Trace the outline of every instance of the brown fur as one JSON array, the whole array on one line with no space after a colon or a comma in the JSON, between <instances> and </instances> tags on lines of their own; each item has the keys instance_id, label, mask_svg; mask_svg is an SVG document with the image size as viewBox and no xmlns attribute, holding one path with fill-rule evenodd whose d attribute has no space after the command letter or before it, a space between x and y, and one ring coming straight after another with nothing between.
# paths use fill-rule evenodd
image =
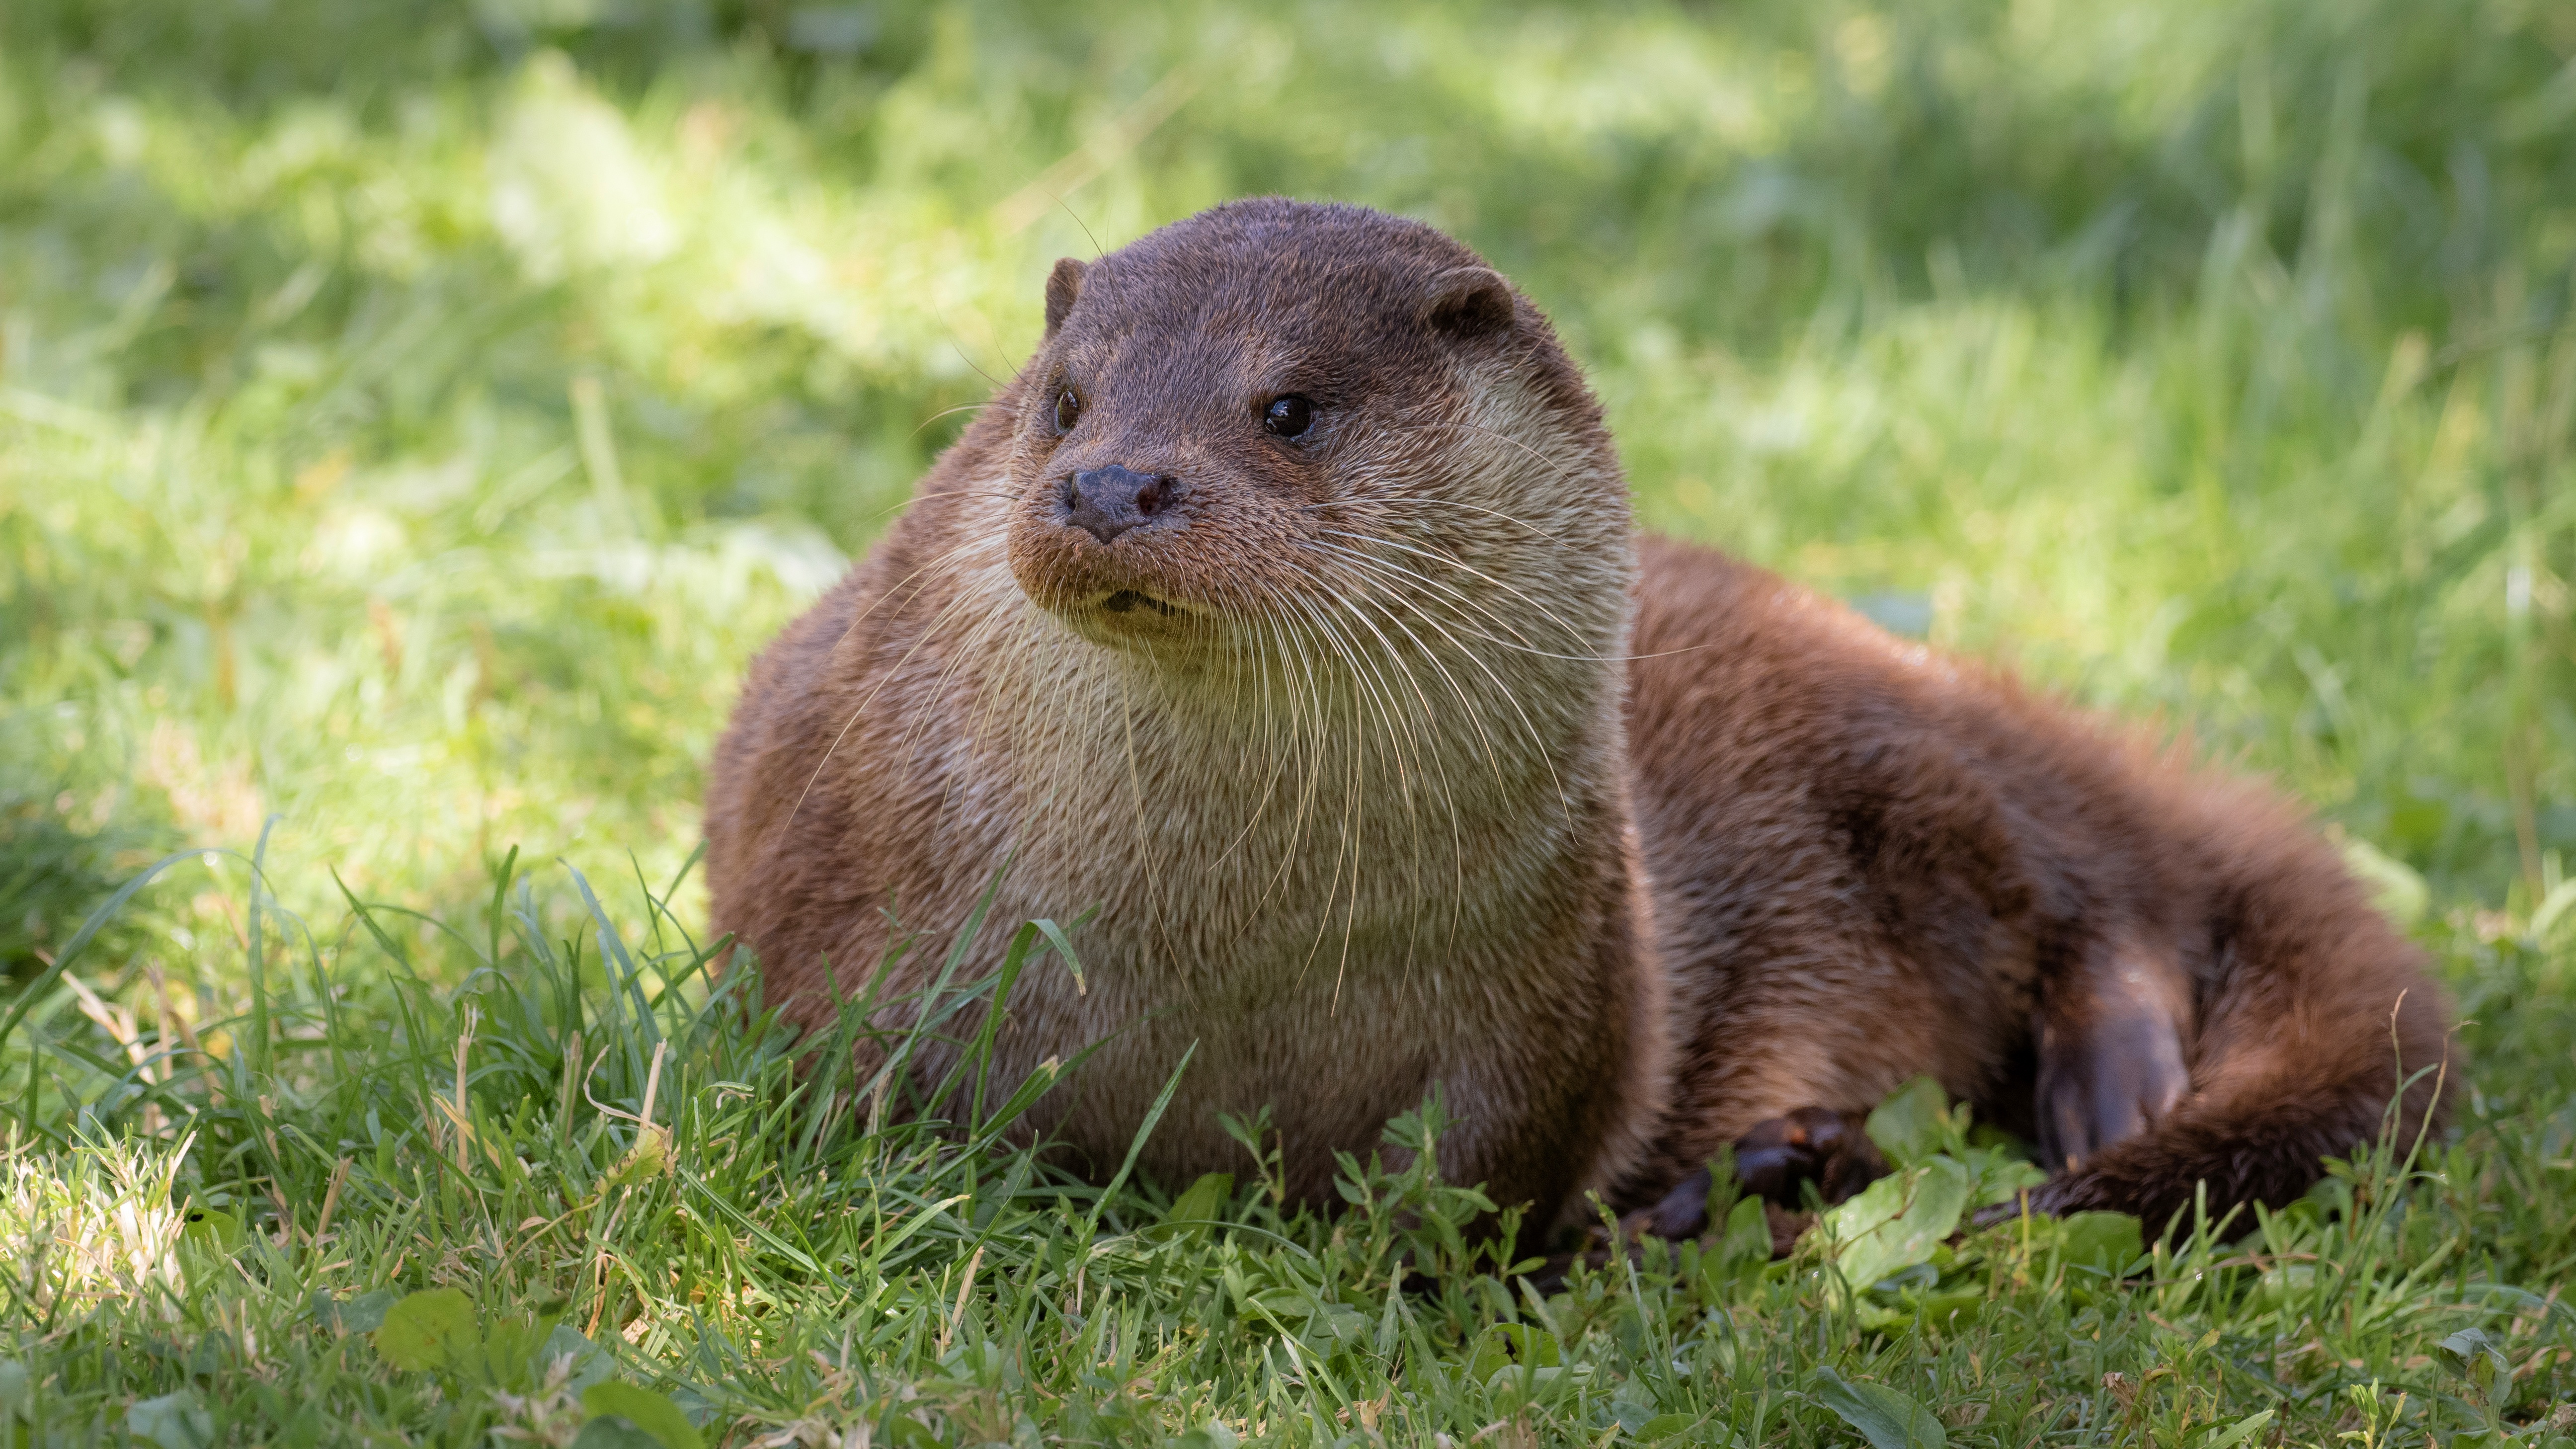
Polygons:
<instances>
[{"instance_id":1,"label":"brown fur","mask_svg":"<svg viewBox=\"0 0 2576 1449\"><path fill-rule=\"evenodd\" d=\"M2417 952L2386 925L2330 848L2277 796L2256 784L2200 772L1970 664L1895 640L1849 611L1722 555L1651 539L1644 545L1629 727L1641 831L1657 892L1660 949L1686 1031L1664 1159L1639 1182L1668 1181L1765 1121L1804 1107L1863 1110L1918 1072L2040 1143L2059 1176L2036 1196L2046 1209L2118 1208L2160 1223L2207 1181L2212 1208L2297 1196L2322 1159L2374 1138L2401 1076L2443 1063L2447 1014ZM2408 1090L2403 1127L2411 1133L2435 1102L2430 1078Z\"/></svg>"},{"instance_id":2,"label":"brown fur","mask_svg":"<svg viewBox=\"0 0 2576 1449\"><path fill-rule=\"evenodd\" d=\"M1442 1143L1445 1172L1550 1211L1642 1162L1662 1096L1661 986L1646 954L1618 706L1632 552L1625 489L1594 405L1541 317L1464 249L1429 229L1360 210L1262 202L1225 207L1050 280L1048 342L923 482L920 506L758 661L717 759L707 821L714 923L754 944L799 1018L822 1021L889 947L888 905L905 927L944 936L1005 859L999 920L1103 909L1076 937L1090 988L1051 968L1022 981L997 1053L1002 1081L1101 1041L1099 1053L1032 1118L1098 1172L1112 1170L1187 1048L1198 1053L1140 1165L1166 1182L1241 1162L1217 1115L1273 1107L1293 1192L1328 1199L1338 1150L1368 1152L1387 1119L1439 1087L1460 1124ZM1107 464L1180 481L1158 521L1103 543L1067 522L1071 475ZM1293 391L1319 406L1313 437L1292 445L1260 431L1260 406ZM1068 385L1086 399L1079 423L1059 439L1052 401ZM892 989L917 988L937 949L899 965ZM991 970L1006 933L990 932L965 974Z\"/></svg>"},{"instance_id":3,"label":"brown fur","mask_svg":"<svg viewBox=\"0 0 2576 1449\"><path fill-rule=\"evenodd\" d=\"M909 929L943 942L1000 865L999 920L1103 909L1077 936L1090 988L1051 968L1023 978L996 1053L1002 1079L1103 1044L1031 1122L1105 1173L1193 1042L1198 1052L1141 1165L1167 1182L1240 1162L1216 1115L1272 1107L1296 1193L1326 1197L1337 1151L1369 1151L1384 1120L1439 1087L1460 1124L1443 1143L1443 1170L1557 1219L1590 1187L1641 1202L1758 1125L1801 1108L1860 1109L1920 1071L2075 1160L2046 1203L2164 1212L2205 1178L2217 1203L2296 1194L2320 1159L2368 1137L2396 1084L2391 1032L2410 1069L2440 1055L2443 1005L2328 850L2265 791L2191 773L1974 669L1897 644L1848 613L1717 554L1631 538L1625 488L1594 403L1542 317L1462 247L1428 228L1358 209L1261 200L1219 208L1048 279L1046 343L922 483L918 507L757 661L717 758L707 817L714 923L754 946L799 1020L824 1022ZM1294 443L1263 433L1262 408L1285 393L1315 400L1315 430ZM936 949L899 961L890 988L922 986ZM990 971L1006 933L988 930L963 974ZM1071 388L1081 411L1059 437L1055 400Z\"/></svg>"}]
</instances>

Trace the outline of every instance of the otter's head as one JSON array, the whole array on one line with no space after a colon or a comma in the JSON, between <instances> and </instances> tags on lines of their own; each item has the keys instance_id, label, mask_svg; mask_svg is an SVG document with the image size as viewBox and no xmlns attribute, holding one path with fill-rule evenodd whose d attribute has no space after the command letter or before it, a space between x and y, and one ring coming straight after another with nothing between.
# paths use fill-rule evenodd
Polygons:
<instances>
[{"instance_id":1,"label":"otter's head","mask_svg":"<svg viewBox=\"0 0 2576 1449\"><path fill-rule=\"evenodd\" d=\"M1458 641L1471 634L1550 654L1602 656L1615 641L1627 572L1627 499L1594 404L1542 316L1471 251L1431 228L1357 207L1269 199L1229 204L1164 228L1091 264L1061 260L1046 283L1046 340L1004 403L1017 411L1010 460L1009 568L1028 597L1095 644L1161 656L1306 639Z\"/></svg>"}]
</instances>

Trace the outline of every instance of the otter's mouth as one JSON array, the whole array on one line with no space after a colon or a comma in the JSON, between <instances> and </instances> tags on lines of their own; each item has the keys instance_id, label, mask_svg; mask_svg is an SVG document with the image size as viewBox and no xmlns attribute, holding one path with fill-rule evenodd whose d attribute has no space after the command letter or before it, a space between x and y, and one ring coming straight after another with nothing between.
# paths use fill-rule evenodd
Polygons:
<instances>
[{"instance_id":1,"label":"otter's mouth","mask_svg":"<svg viewBox=\"0 0 2576 1449\"><path fill-rule=\"evenodd\" d=\"M1177 606L1134 589L1120 589L1102 602L1101 609L1113 614L1128 614L1139 608L1147 608L1167 617L1177 616L1185 612Z\"/></svg>"}]
</instances>

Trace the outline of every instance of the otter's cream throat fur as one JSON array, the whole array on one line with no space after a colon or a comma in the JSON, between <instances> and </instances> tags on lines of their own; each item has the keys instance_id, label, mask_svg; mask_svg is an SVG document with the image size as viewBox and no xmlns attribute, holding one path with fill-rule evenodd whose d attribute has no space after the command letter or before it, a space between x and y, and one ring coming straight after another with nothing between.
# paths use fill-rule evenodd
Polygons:
<instances>
[{"instance_id":1,"label":"otter's cream throat fur","mask_svg":"<svg viewBox=\"0 0 2576 1449\"><path fill-rule=\"evenodd\" d=\"M1244 1163L1218 1116L1270 1108L1293 1193L1328 1197L1336 1151L1368 1152L1386 1120L1438 1089L1458 1124L1441 1142L1443 1172L1560 1222L1595 1188L1620 1205L1651 1201L1735 1141L1774 1191L1831 1168L1832 1122L1922 1072L2041 1139L2058 1174L2041 1201L2167 1212L2206 1179L2214 1204L2289 1196L2375 1128L2404 1071L2438 1061L2446 1027L2440 998L2323 844L2265 791L2193 773L1999 679L1891 641L1848 613L1717 554L1633 538L1624 481L1595 403L1541 315L1468 250L1428 227L1357 208L1262 200L1222 206L1048 278L1044 344L923 481L914 506L858 566L760 657L717 756L707 814L714 925L759 951L772 999L819 1025L876 973L900 929L944 939L999 873L999 920L1098 911L1073 935L1089 979L1046 968L1021 978L995 1049L1001 1081L1097 1047L1030 1119L1092 1171L1114 1169L1186 1051L1196 1052L1139 1165L1168 1183ZM883 991L917 991L940 958L922 949L896 962ZM986 931L962 975L994 970L1008 932ZM2422 1081L2403 1103L2411 1122L2439 1107Z\"/></svg>"}]
</instances>

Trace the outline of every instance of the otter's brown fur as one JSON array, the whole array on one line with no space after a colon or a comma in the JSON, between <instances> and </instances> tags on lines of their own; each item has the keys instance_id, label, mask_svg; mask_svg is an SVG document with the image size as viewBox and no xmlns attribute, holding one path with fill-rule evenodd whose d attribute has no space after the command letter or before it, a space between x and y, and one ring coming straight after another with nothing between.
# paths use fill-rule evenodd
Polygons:
<instances>
[{"instance_id":1,"label":"otter's brown fur","mask_svg":"<svg viewBox=\"0 0 2576 1449\"><path fill-rule=\"evenodd\" d=\"M1186 1050L1197 1055L1139 1165L1166 1181L1241 1163L1217 1116L1272 1107L1293 1193L1329 1198L1338 1150L1368 1151L1388 1120L1439 1087L1460 1124L1442 1141L1443 1171L1548 1210L1634 1173L1657 1122L1665 1013L1644 930L1619 712L1632 551L1626 491L1596 408L1543 319L1464 248L1428 228L1360 210L1261 203L1225 207L1050 280L1048 341L923 482L919 506L757 662L716 762L707 820L714 923L758 948L772 995L817 1022L871 973L889 944L888 908L908 929L951 932L1001 863L1000 920L1102 909L1074 938L1090 978L1036 971L1018 985L996 1055L1002 1081L1099 1041L1099 1051L1031 1119L1102 1172L1113 1169ZM1103 542L1071 523L1073 475L1113 467L1180 485L1152 523ZM1260 408L1281 394L1312 398L1318 421L1298 440L1266 435ZM995 931L964 972L990 971L1003 944ZM1081 416L1059 435L1053 405L1070 389ZM917 987L926 964L908 958L888 989Z\"/></svg>"},{"instance_id":2,"label":"otter's brown fur","mask_svg":"<svg viewBox=\"0 0 2576 1449\"><path fill-rule=\"evenodd\" d=\"M2188 765L1967 662L1896 640L1849 610L1719 554L1652 539L1643 544L1629 723L1639 823L1682 1045L1662 1160L1645 1178L1671 1180L1765 1122L1808 1106L1864 1111L1918 1072L2038 1143L2056 1177L2034 1197L2042 1209L2119 1208L2161 1224L2206 1182L2212 1209L2297 1196L2325 1158L2373 1139L2405 1072L2441 1066L2448 1028L2442 995L2327 845L2270 789ZM2438 1072L2408 1088L2402 1125L2410 1134L2434 1105Z\"/></svg>"},{"instance_id":3,"label":"otter's brown fur","mask_svg":"<svg viewBox=\"0 0 2576 1449\"><path fill-rule=\"evenodd\" d=\"M2367 1139L2406 1069L2438 1061L2447 1029L2440 997L2322 842L2264 789L2194 772L1982 670L1897 643L1848 612L1714 553L1631 536L1624 484L1596 406L1541 315L1464 248L1428 228L1363 210L1266 200L1222 206L1048 281L1046 343L922 483L917 507L757 662L717 758L707 817L714 924L760 950L771 989L802 1021L826 1021L906 929L953 930L999 866L1002 920L1102 909L1074 938L1091 972L1024 977L996 1051L1004 1079L1102 1043L1031 1122L1099 1170L1116 1164L1186 1050L1198 1051L1141 1164L1168 1182L1236 1163L1217 1114L1272 1108L1296 1194L1326 1197L1337 1151L1367 1151L1386 1118L1438 1087L1460 1124L1443 1142L1443 1171L1557 1220L1591 1187L1636 1203L1795 1109L1860 1110L1917 1072L2039 1136L2060 1172L2041 1201L2164 1214L2207 1180L2214 1206L2295 1195L2328 1155ZM1311 429L1277 437L1263 420L1283 399L1312 404ZM920 987L934 952L897 963L893 991ZM2438 1106L2423 1083L2406 1100L2410 1125ZM995 931L964 974L996 965Z\"/></svg>"}]
</instances>

